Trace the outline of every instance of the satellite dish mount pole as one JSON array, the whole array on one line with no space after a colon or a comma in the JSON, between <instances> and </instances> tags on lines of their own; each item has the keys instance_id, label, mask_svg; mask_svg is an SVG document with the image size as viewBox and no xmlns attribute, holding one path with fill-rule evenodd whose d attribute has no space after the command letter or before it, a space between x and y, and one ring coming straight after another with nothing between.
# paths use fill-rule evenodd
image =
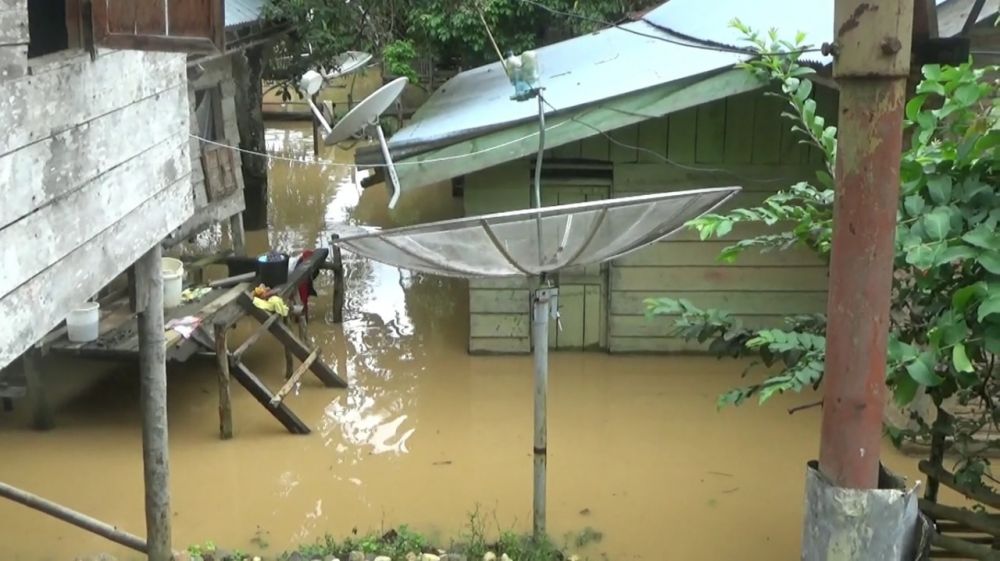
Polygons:
<instances>
[{"instance_id":1,"label":"satellite dish mount pole","mask_svg":"<svg viewBox=\"0 0 1000 561\"><path fill-rule=\"evenodd\" d=\"M533 299L532 333L534 368L534 432L533 455L534 466L533 473L533 538L539 543L546 535L546 490L547 456L547 415L549 319L557 309L557 288L544 286L534 290Z\"/></svg>"}]
</instances>

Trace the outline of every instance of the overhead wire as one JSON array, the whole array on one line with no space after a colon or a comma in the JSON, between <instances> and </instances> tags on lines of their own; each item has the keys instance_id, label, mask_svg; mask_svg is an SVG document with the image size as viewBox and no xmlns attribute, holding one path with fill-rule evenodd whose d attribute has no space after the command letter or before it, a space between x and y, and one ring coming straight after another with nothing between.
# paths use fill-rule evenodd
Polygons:
<instances>
[{"instance_id":1,"label":"overhead wire","mask_svg":"<svg viewBox=\"0 0 1000 561\"><path fill-rule=\"evenodd\" d=\"M693 37L689 40L673 39L660 35L640 31L617 23L611 22L577 13L556 9L534 0L519 0L521 3L537 7L556 15L574 18L579 20L601 25L607 27L613 27L631 34L672 44L679 46L710 51L761 56L772 56L798 54L823 51L818 47L807 47L787 51L775 52L762 52L747 48L745 49L727 46L720 42ZM653 24L644 18L640 20L650 25L672 33L669 29Z\"/></svg>"}]
</instances>

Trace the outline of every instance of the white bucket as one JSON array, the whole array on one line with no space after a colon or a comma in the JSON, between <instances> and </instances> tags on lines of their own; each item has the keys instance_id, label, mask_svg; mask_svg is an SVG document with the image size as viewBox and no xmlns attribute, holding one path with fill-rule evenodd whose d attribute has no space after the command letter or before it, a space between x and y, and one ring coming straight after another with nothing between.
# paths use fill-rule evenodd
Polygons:
<instances>
[{"instance_id":1,"label":"white bucket","mask_svg":"<svg viewBox=\"0 0 1000 561\"><path fill-rule=\"evenodd\" d=\"M177 259L171 258L162 258L162 269L164 293L163 301L164 303L164 308L173 308L181 305L182 301L182 297L184 270L183 262Z\"/></svg>"},{"instance_id":2,"label":"white bucket","mask_svg":"<svg viewBox=\"0 0 1000 561\"><path fill-rule=\"evenodd\" d=\"M66 319L68 339L72 342L81 343L91 342L98 338L99 330L99 303L88 302L82 306L70 312Z\"/></svg>"}]
</instances>

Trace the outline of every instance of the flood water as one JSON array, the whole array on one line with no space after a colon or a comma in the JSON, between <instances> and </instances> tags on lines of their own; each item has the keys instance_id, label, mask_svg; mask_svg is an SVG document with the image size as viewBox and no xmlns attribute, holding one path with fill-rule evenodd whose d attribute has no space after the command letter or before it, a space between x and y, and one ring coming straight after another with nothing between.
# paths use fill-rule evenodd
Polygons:
<instances>
[{"instance_id":1,"label":"flood water","mask_svg":"<svg viewBox=\"0 0 1000 561\"><path fill-rule=\"evenodd\" d=\"M348 390L324 388L312 377L288 403L315 431L307 436L290 435L236 383L233 387L235 439L218 439L216 375L212 364L196 361L169 367L169 417L174 544L177 549L204 540L269 556L328 532L340 536L404 523L445 540L464 530L470 512L478 508L490 528L530 529L531 489L532 370L530 357L472 357L466 354L467 300L463 282L406 273L348 256L347 316L343 325L328 324L331 296L329 272L321 274L310 333L334 368L351 383ZM805 462L818 454L819 412L814 409L788 416L785 407L815 400L814 395L784 398L769 406L715 411L715 396L738 381L743 364L707 358L560 353L551 356L549 459L549 527L556 538L591 526L604 537L582 553L591 559L777 560L799 558ZM47 362L46 376L57 397L57 429L43 434L29 430L23 408L0 416L0 479L143 536L144 526L137 373L135 366L56 361ZM250 251L326 246L331 228L345 221L386 226L451 217L462 211L448 188L425 190L389 214L381 187L363 192L350 169L278 162L271 171L271 231L250 234ZM0 560L65 560L105 551L126 560L136 555L15 503L0 502ZM274 389L283 383L284 358L277 345L269 342L254 347L246 362ZM304 128L269 129L272 151L307 154L312 142ZM887 450L890 466L913 477L915 461ZM210 231L197 241L202 252L226 242L224 232ZM349 152L326 155L350 162Z\"/></svg>"}]
</instances>

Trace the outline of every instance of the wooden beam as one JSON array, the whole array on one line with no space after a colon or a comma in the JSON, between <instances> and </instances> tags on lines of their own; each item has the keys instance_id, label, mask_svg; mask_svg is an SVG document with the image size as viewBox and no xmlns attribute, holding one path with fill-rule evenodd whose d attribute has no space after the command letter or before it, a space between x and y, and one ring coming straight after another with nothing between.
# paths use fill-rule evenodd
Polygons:
<instances>
[{"instance_id":1,"label":"wooden beam","mask_svg":"<svg viewBox=\"0 0 1000 561\"><path fill-rule=\"evenodd\" d=\"M285 397L289 394L304 374L318 357L318 347L307 358L292 374L286 382L272 398L270 402L272 406L276 405L282 402Z\"/></svg>"},{"instance_id":2,"label":"wooden beam","mask_svg":"<svg viewBox=\"0 0 1000 561\"><path fill-rule=\"evenodd\" d=\"M270 332L294 355L301 361L305 361L311 353L310 349L302 342L281 322L274 322L269 328ZM310 365L311 371L328 387L347 387L347 383L342 379L326 364L321 360L317 360ZM244 293L237 299L246 311L259 322L264 323L268 320L270 314L254 306L252 299Z\"/></svg>"},{"instance_id":3,"label":"wooden beam","mask_svg":"<svg viewBox=\"0 0 1000 561\"><path fill-rule=\"evenodd\" d=\"M229 220L230 224L230 234L234 253L239 256L246 256L246 250L245 233L242 213L238 213L231 216Z\"/></svg>"},{"instance_id":4,"label":"wooden beam","mask_svg":"<svg viewBox=\"0 0 1000 561\"><path fill-rule=\"evenodd\" d=\"M942 484L976 501L993 508L1000 508L1000 495L989 491L985 489L974 489L963 486L957 482L953 474L939 466L936 466L925 460L919 462L918 469L923 473L938 480Z\"/></svg>"},{"instance_id":5,"label":"wooden beam","mask_svg":"<svg viewBox=\"0 0 1000 561\"><path fill-rule=\"evenodd\" d=\"M147 553L147 542L141 538L81 513L5 483L0 482L0 497L3 497L44 513L82 529L139 552Z\"/></svg>"},{"instance_id":6,"label":"wooden beam","mask_svg":"<svg viewBox=\"0 0 1000 561\"><path fill-rule=\"evenodd\" d=\"M333 323L340 324L343 322L343 312L345 301L345 274L341 247L335 242L340 236L337 234L333 234L331 248L333 259L332 267L334 275L333 304Z\"/></svg>"},{"instance_id":7,"label":"wooden beam","mask_svg":"<svg viewBox=\"0 0 1000 561\"><path fill-rule=\"evenodd\" d=\"M166 357L163 304L162 252L160 245L155 245L135 263L136 284L145 298L138 320L140 374L140 407L142 414L142 438L146 520L148 541L148 556L150 561L168 561L172 560L167 407Z\"/></svg>"},{"instance_id":8,"label":"wooden beam","mask_svg":"<svg viewBox=\"0 0 1000 561\"><path fill-rule=\"evenodd\" d=\"M230 356L228 350L228 326L215 325L214 329L215 349L215 356L218 366L219 400L220 435L222 439L231 439L233 435L230 374Z\"/></svg>"},{"instance_id":9,"label":"wooden beam","mask_svg":"<svg viewBox=\"0 0 1000 561\"><path fill-rule=\"evenodd\" d=\"M981 513L977 513L970 510L952 507L920 499L919 504L920 510L937 521L943 519L957 522L969 529L987 533L993 536L1000 536L1000 524L995 518L991 518Z\"/></svg>"},{"instance_id":10,"label":"wooden beam","mask_svg":"<svg viewBox=\"0 0 1000 561\"><path fill-rule=\"evenodd\" d=\"M270 401L274 396L266 386L242 363L233 361L230 365L231 375L262 405L290 432L294 434L309 434L310 428L286 406L282 403L273 406Z\"/></svg>"},{"instance_id":11,"label":"wooden beam","mask_svg":"<svg viewBox=\"0 0 1000 561\"><path fill-rule=\"evenodd\" d=\"M54 418L43 380L40 365L41 353L37 348L33 347L23 355L22 362L32 414L32 425L37 430L51 430L54 426Z\"/></svg>"}]
</instances>

